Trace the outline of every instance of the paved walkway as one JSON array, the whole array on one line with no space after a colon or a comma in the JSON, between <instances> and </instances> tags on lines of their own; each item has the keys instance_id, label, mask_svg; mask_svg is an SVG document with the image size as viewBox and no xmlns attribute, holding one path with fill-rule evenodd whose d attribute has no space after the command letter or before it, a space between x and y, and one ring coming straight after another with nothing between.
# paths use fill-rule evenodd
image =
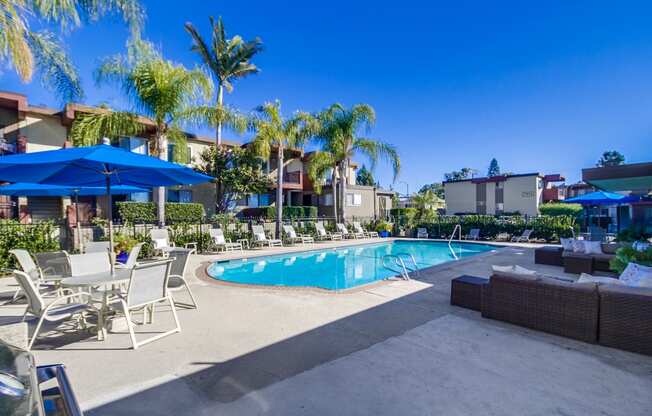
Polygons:
<instances>
[{"instance_id":1,"label":"paved walkway","mask_svg":"<svg viewBox=\"0 0 652 416\"><path fill-rule=\"evenodd\" d=\"M583 343L481 318L479 313L449 306L450 279L461 274L489 275L491 264L518 264L553 274L562 274L559 267L533 265L533 249L513 247L471 259L434 267L412 281L394 281L353 293L335 294L306 291L287 291L231 287L190 278L201 309L179 311L183 331L135 351L130 350L126 333L112 334L104 344L89 336L69 335L45 339L35 346L39 363L62 362L67 365L79 399L89 415L223 415L302 415L325 414L350 415L444 414L449 415L652 415L652 358ZM160 309L153 329L162 328L170 321ZM198 256L193 260L196 267L208 257ZM13 313L23 312L21 307L15 305Z\"/></svg>"}]
</instances>

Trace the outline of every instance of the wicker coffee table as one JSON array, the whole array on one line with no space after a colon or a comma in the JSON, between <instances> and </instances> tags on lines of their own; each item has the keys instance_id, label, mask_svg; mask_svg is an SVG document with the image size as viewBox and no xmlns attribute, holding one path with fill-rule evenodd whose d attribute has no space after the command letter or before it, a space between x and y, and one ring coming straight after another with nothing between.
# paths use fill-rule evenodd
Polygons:
<instances>
[{"instance_id":1,"label":"wicker coffee table","mask_svg":"<svg viewBox=\"0 0 652 416\"><path fill-rule=\"evenodd\" d=\"M563 266L562 255L563 249L562 247L548 246L543 246L545 247L540 247L535 250L535 264L541 264L559 266Z\"/></svg>"},{"instance_id":2,"label":"wicker coffee table","mask_svg":"<svg viewBox=\"0 0 652 416\"><path fill-rule=\"evenodd\" d=\"M480 311L481 307L482 286L488 283L490 279L468 275L464 275L451 280L451 305L458 306L473 310Z\"/></svg>"}]
</instances>

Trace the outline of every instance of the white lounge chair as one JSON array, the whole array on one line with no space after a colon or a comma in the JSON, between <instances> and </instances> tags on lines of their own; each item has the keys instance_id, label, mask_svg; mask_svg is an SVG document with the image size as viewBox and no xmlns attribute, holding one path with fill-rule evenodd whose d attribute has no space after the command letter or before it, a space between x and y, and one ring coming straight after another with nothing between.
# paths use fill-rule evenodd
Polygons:
<instances>
[{"instance_id":1,"label":"white lounge chair","mask_svg":"<svg viewBox=\"0 0 652 416\"><path fill-rule=\"evenodd\" d=\"M229 240L225 239L225 237L222 229L212 228L209 230L209 234L212 240L212 244L216 249L223 248L224 251L231 251L238 250L243 251L243 247L241 243L234 243Z\"/></svg>"},{"instance_id":2,"label":"white lounge chair","mask_svg":"<svg viewBox=\"0 0 652 416\"><path fill-rule=\"evenodd\" d=\"M42 327L45 322L56 323L62 322L71 318L77 315L81 315L80 323L82 328L86 326L84 312L90 311L97 312L97 310L89 303L84 302L72 303L71 300L78 300L86 298L90 301L91 295L86 292L76 292L71 294L59 296L47 305L33 280L27 273L15 270L12 274L27 297L28 304L25 312L23 316L23 322L27 315L31 314L38 318L38 322L27 347L27 351L31 349Z\"/></svg>"},{"instance_id":3,"label":"white lounge chair","mask_svg":"<svg viewBox=\"0 0 652 416\"><path fill-rule=\"evenodd\" d=\"M155 228L150 230L149 235L151 240L153 244L154 253L160 254L163 257L167 257L168 253L175 247L175 245L170 238L168 228ZM197 242L189 242L184 245L185 248L197 248Z\"/></svg>"},{"instance_id":4,"label":"white lounge chair","mask_svg":"<svg viewBox=\"0 0 652 416\"><path fill-rule=\"evenodd\" d=\"M44 278L41 270L37 265L27 250L21 249L14 249L9 251L16 259L22 270L26 274L32 279L38 292L45 295L50 295L57 291L59 286L58 284L61 279L67 276L49 276L48 278ZM22 288L19 286L13 297L12 302L19 298L22 292Z\"/></svg>"},{"instance_id":5,"label":"white lounge chair","mask_svg":"<svg viewBox=\"0 0 652 416\"><path fill-rule=\"evenodd\" d=\"M159 261L141 264L132 269L128 287L126 294L119 296L108 304L117 312L125 315L133 349L136 349L143 345L181 331L179 322L174 302L167 288L172 260L168 259ZM144 309L145 317L145 323L152 323L154 306L164 302L169 303L175 324L174 328L141 341L137 341L134 329L134 323L131 317L132 312ZM149 310L149 319L146 317Z\"/></svg>"},{"instance_id":6,"label":"white lounge chair","mask_svg":"<svg viewBox=\"0 0 652 416\"><path fill-rule=\"evenodd\" d=\"M364 234L362 233L353 232L349 232L347 228L344 224L340 223L337 223L336 226L338 231L342 234L343 238L348 239L353 239L364 238Z\"/></svg>"},{"instance_id":7,"label":"white lounge chair","mask_svg":"<svg viewBox=\"0 0 652 416\"><path fill-rule=\"evenodd\" d=\"M480 229L476 228L472 229L471 229L468 234L464 237L467 240L479 240L480 236Z\"/></svg>"},{"instance_id":8,"label":"white lounge chair","mask_svg":"<svg viewBox=\"0 0 652 416\"><path fill-rule=\"evenodd\" d=\"M525 229L522 234L521 236L516 236L512 237L511 242L529 242L531 239L531 234L533 233L533 229Z\"/></svg>"},{"instance_id":9,"label":"white lounge chair","mask_svg":"<svg viewBox=\"0 0 652 416\"><path fill-rule=\"evenodd\" d=\"M92 241L90 242L86 242L83 247L84 251L84 253L107 252L110 250L110 242L108 241Z\"/></svg>"},{"instance_id":10,"label":"white lounge chair","mask_svg":"<svg viewBox=\"0 0 652 416\"><path fill-rule=\"evenodd\" d=\"M315 224L316 232L317 230L317 235L319 240L329 240L333 241L338 240L342 240L343 237L341 233L337 232L327 232L323 224L323 223L316 222Z\"/></svg>"},{"instance_id":11,"label":"white lounge chair","mask_svg":"<svg viewBox=\"0 0 652 416\"><path fill-rule=\"evenodd\" d=\"M416 238L429 238L429 235L426 228L417 228L417 233Z\"/></svg>"},{"instance_id":12,"label":"white lounge chair","mask_svg":"<svg viewBox=\"0 0 652 416\"><path fill-rule=\"evenodd\" d=\"M292 225L283 225L283 230L286 235L286 239L290 241L290 243L300 242L302 244L314 244L315 240L312 236L304 234L297 234Z\"/></svg>"},{"instance_id":13,"label":"white lounge chair","mask_svg":"<svg viewBox=\"0 0 652 416\"><path fill-rule=\"evenodd\" d=\"M358 222L353 222L352 224L356 233L362 234L365 238L379 238L379 234L375 231L370 231L364 230L360 223Z\"/></svg>"},{"instance_id":14,"label":"white lounge chair","mask_svg":"<svg viewBox=\"0 0 652 416\"><path fill-rule=\"evenodd\" d=\"M172 261L170 268L170 273L167 285L168 290L171 292L179 291L185 289L190 297L192 304L187 304L179 302L173 298L175 305L178 305L198 309L198 306L193 294L185 278L186 269L189 262L190 256L196 253L195 249L177 248L169 252L169 257Z\"/></svg>"},{"instance_id":15,"label":"white lounge chair","mask_svg":"<svg viewBox=\"0 0 652 416\"><path fill-rule=\"evenodd\" d=\"M254 236L253 243L254 245L267 246L269 247L280 246L282 247L282 241L279 239L269 239L267 238L263 227L259 225L253 225L252 228L253 238Z\"/></svg>"}]
</instances>

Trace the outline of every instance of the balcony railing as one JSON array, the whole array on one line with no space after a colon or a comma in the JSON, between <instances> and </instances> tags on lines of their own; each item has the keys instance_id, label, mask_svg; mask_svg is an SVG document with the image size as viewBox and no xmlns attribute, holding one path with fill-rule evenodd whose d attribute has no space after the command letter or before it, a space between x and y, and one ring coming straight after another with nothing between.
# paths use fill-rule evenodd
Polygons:
<instances>
[{"instance_id":1,"label":"balcony railing","mask_svg":"<svg viewBox=\"0 0 652 416\"><path fill-rule=\"evenodd\" d=\"M283 179L284 183L293 184L300 184L302 183L301 176L302 176L300 171L289 172L285 171L283 175Z\"/></svg>"}]
</instances>

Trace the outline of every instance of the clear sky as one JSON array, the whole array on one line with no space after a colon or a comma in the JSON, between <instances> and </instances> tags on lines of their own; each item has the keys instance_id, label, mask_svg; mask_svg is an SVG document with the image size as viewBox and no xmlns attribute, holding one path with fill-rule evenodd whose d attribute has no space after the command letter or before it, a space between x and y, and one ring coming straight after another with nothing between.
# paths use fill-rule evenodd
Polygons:
<instances>
[{"instance_id":1,"label":"clear sky","mask_svg":"<svg viewBox=\"0 0 652 416\"><path fill-rule=\"evenodd\" d=\"M425 183L442 180L442 173L468 166L485 174L491 158L496 156L503 171L561 173L572 183L581 177L581 168L592 166L604 150L620 150L629 162L652 161L652 7L644 2L552 1L535 6L530 2L473 2L334 0L327 2L289 1L266 2L176 1L144 1L148 14L144 36L160 46L166 58L191 66L199 61L189 50L190 40L182 25L190 20L208 37L208 15L223 16L230 35L239 34L246 38L261 36L266 50L254 60L263 72L238 82L226 102L246 111L267 100L280 99L286 112L297 110L317 111L336 101L348 106L360 102L371 104L377 111L377 124L368 136L391 142L399 148L403 167L398 181L406 181L412 192ZM127 30L118 23L105 22L80 29L64 38L83 77L87 103L122 106L119 90L95 87L91 77L99 57L123 51ZM58 105L56 98L37 84L23 85L6 69L0 78L0 89L27 93L31 104ZM374 173L384 187L391 185L390 167L381 163ZM395 188L405 193L405 183L395 183Z\"/></svg>"}]
</instances>

